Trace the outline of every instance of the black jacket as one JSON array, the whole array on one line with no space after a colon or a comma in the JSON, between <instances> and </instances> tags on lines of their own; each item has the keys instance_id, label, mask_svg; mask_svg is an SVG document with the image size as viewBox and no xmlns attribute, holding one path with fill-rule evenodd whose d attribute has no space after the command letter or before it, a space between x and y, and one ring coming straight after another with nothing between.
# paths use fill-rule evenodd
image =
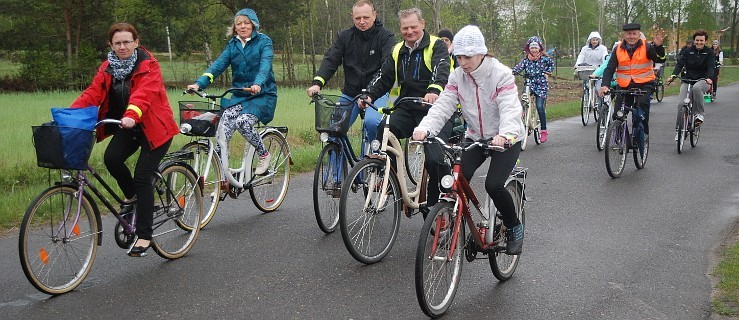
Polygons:
<instances>
[{"instance_id":1,"label":"black jacket","mask_svg":"<svg viewBox=\"0 0 739 320\"><path fill-rule=\"evenodd\" d=\"M399 97L423 97L428 93L434 93L439 94L446 84L450 73L450 57L446 44L440 39L430 45L430 34L424 30L424 34L417 48L410 53L408 46L402 45L400 50L397 64L391 57L385 61L379 73L377 73L367 88L368 94L373 101L391 90L396 80L395 78L397 66L397 81L401 88ZM424 59L424 49L432 44L431 70L427 69ZM429 108L418 105L411 109L427 112Z\"/></svg>"},{"instance_id":2,"label":"black jacket","mask_svg":"<svg viewBox=\"0 0 739 320\"><path fill-rule=\"evenodd\" d=\"M374 26L365 31L360 31L354 26L339 32L337 39L325 55L320 67L312 84L323 87L335 73L339 66L343 64L345 78L342 93L353 97L359 94L367 85L374 75L381 67L384 60L390 57L392 48L395 43L394 33L384 27L380 20L376 20Z\"/></svg>"},{"instance_id":3,"label":"black jacket","mask_svg":"<svg viewBox=\"0 0 739 320\"><path fill-rule=\"evenodd\" d=\"M685 68L684 76L689 79L712 78L714 74L716 59L712 48L705 46L702 50L698 50L694 45L684 50L674 69L672 75L679 76L681 71Z\"/></svg>"}]
</instances>

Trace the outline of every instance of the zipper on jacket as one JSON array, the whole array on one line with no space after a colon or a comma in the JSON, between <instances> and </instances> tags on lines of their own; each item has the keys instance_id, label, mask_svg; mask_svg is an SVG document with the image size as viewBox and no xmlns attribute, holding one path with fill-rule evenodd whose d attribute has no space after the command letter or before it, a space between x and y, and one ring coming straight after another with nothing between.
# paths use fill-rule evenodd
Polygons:
<instances>
[{"instance_id":1,"label":"zipper on jacket","mask_svg":"<svg viewBox=\"0 0 739 320\"><path fill-rule=\"evenodd\" d=\"M475 84L475 93L478 112L478 120L480 131L480 137L484 139L484 131L482 121L482 112L479 97L479 87L476 82L475 78L470 74L469 73L469 77L472 79L474 86Z\"/></svg>"}]
</instances>

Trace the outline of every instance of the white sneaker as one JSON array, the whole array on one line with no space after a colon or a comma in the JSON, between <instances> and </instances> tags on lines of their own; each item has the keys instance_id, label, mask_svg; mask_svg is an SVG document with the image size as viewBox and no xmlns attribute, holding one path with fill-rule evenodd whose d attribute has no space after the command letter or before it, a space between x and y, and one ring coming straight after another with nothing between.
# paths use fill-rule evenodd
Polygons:
<instances>
[{"instance_id":1,"label":"white sneaker","mask_svg":"<svg viewBox=\"0 0 739 320\"><path fill-rule=\"evenodd\" d=\"M269 167L271 158L271 154L267 152L267 154L263 156L259 156L259 161L254 173L256 175L262 175L267 172L267 171Z\"/></svg>"},{"instance_id":2,"label":"white sneaker","mask_svg":"<svg viewBox=\"0 0 739 320\"><path fill-rule=\"evenodd\" d=\"M696 117L696 119L701 121L701 123L704 119L704 115L700 114L697 114Z\"/></svg>"}]
</instances>

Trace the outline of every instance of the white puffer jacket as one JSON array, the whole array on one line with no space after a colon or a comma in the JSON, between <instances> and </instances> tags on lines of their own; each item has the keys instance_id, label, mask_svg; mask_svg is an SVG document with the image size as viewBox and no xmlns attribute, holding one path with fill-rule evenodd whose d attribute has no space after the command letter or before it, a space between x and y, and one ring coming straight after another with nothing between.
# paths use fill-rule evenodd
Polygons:
<instances>
[{"instance_id":1,"label":"white puffer jacket","mask_svg":"<svg viewBox=\"0 0 739 320\"><path fill-rule=\"evenodd\" d=\"M599 66L603 62L603 58L608 54L607 48L603 44L603 40L598 32L594 31L595 32L591 32L589 36L585 46L581 50L578 56L576 61L575 66L577 66L584 63L593 66ZM591 47L590 42L592 38L597 38L601 40L599 44L596 48Z\"/></svg>"},{"instance_id":2,"label":"white puffer jacket","mask_svg":"<svg viewBox=\"0 0 739 320\"><path fill-rule=\"evenodd\" d=\"M507 67L494 58L486 56L480 66L471 73L467 74L459 67L452 72L444 90L415 130L428 132L433 136L437 134L457 109L457 104L461 104L461 110L468 126L465 136L474 140L489 139L499 134L505 136L515 143L524 137L524 126L522 120L522 107L519 99L518 92L511 69Z\"/></svg>"}]
</instances>

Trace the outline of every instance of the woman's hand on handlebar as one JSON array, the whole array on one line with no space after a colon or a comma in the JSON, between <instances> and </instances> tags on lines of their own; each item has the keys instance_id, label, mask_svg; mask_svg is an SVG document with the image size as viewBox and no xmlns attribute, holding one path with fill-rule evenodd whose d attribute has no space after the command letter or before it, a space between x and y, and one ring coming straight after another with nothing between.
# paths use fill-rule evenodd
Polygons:
<instances>
[{"instance_id":1,"label":"woman's hand on handlebar","mask_svg":"<svg viewBox=\"0 0 739 320\"><path fill-rule=\"evenodd\" d=\"M252 94L258 94L262 90L261 86L254 84L250 87L250 89Z\"/></svg>"},{"instance_id":2,"label":"woman's hand on handlebar","mask_svg":"<svg viewBox=\"0 0 739 320\"><path fill-rule=\"evenodd\" d=\"M199 85L195 84L191 84L186 87L187 91L193 93L190 91L199 91L200 89Z\"/></svg>"},{"instance_id":3,"label":"woman's hand on handlebar","mask_svg":"<svg viewBox=\"0 0 739 320\"><path fill-rule=\"evenodd\" d=\"M129 129L135 126L135 124L136 124L134 119L127 117L125 117L121 119L121 125L120 125L122 128Z\"/></svg>"},{"instance_id":4,"label":"woman's hand on handlebar","mask_svg":"<svg viewBox=\"0 0 739 320\"><path fill-rule=\"evenodd\" d=\"M321 88L320 87L319 85L313 85L307 89L307 93L309 97L313 97L316 93L319 93Z\"/></svg>"},{"instance_id":5,"label":"woman's hand on handlebar","mask_svg":"<svg viewBox=\"0 0 739 320\"><path fill-rule=\"evenodd\" d=\"M602 99L605 95L605 94L609 92L609 90L608 86L602 86L599 90L599 95Z\"/></svg>"},{"instance_id":6,"label":"woman's hand on handlebar","mask_svg":"<svg viewBox=\"0 0 739 320\"><path fill-rule=\"evenodd\" d=\"M500 135L496 135L490 142L490 145L500 147L504 147L509 143L508 139L504 136Z\"/></svg>"},{"instance_id":7,"label":"woman's hand on handlebar","mask_svg":"<svg viewBox=\"0 0 739 320\"><path fill-rule=\"evenodd\" d=\"M423 131L414 131L412 136L413 140L417 141L421 141L425 140L427 136L427 132Z\"/></svg>"}]
</instances>

